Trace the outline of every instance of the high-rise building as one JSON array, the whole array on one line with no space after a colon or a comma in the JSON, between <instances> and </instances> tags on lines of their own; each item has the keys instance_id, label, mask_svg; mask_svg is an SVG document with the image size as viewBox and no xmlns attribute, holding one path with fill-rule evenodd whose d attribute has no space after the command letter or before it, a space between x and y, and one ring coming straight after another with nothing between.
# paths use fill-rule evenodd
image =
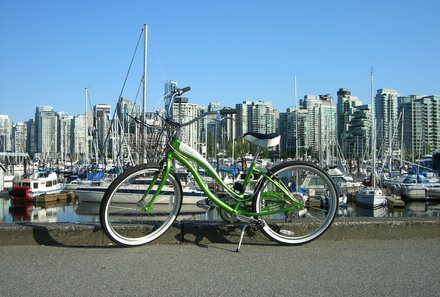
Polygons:
<instances>
[{"instance_id":1,"label":"high-rise building","mask_svg":"<svg viewBox=\"0 0 440 297\"><path fill-rule=\"evenodd\" d=\"M20 153L24 153L28 151L26 151L27 135L27 123L21 122L20 123L16 123L13 128L12 139L13 152Z\"/></svg>"},{"instance_id":2,"label":"high-rise building","mask_svg":"<svg viewBox=\"0 0 440 297\"><path fill-rule=\"evenodd\" d=\"M403 119L401 123L400 130L404 132L402 136L403 142L404 155L412 157L412 161L424 155L440 150L440 133L439 129L440 125L440 96L433 96L412 95L408 96L403 96L399 98L401 106L400 109Z\"/></svg>"},{"instance_id":3,"label":"high-rise building","mask_svg":"<svg viewBox=\"0 0 440 297\"><path fill-rule=\"evenodd\" d=\"M164 88L164 95L168 95L172 92L176 91L178 86L178 83L176 82L171 80L167 80L165 83Z\"/></svg>"},{"instance_id":4,"label":"high-rise building","mask_svg":"<svg viewBox=\"0 0 440 297\"><path fill-rule=\"evenodd\" d=\"M279 113L279 132L281 136L280 148L281 158L303 158L303 155L307 153L309 141L310 128L309 121L310 121L309 110L305 109L298 109L291 107L283 113ZM296 156L297 152L299 156Z\"/></svg>"},{"instance_id":5,"label":"high-rise building","mask_svg":"<svg viewBox=\"0 0 440 297\"><path fill-rule=\"evenodd\" d=\"M173 103L172 109L173 111L173 116L175 121L180 123L184 123L189 121L193 119L199 115L199 107L197 104L189 103L187 98L182 98L177 102ZM180 134L182 141L189 145L194 149L198 149L198 136L199 124L200 123L196 122L191 125L181 129L181 134Z\"/></svg>"},{"instance_id":6,"label":"high-rise building","mask_svg":"<svg viewBox=\"0 0 440 297\"><path fill-rule=\"evenodd\" d=\"M93 107L93 119L94 123L92 136L94 141L93 150L95 156L106 158L111 151L110 138L110 129L111 121L110 123L111 109L111 105L105 104L98 104Z\"/></svg>"},{"instance_id":7,"label":"high-rise building","mask_svg":"<svg viewBox=\"0 0 440 297\"><path fill-rule=\"evenodd\" d=\"M38 106L36 109L35 121L36 127L36 141L37 147L36 152L40 154L40 158L45 160L50 159L56 159L58 150L58 118L56 113L51 106Z\"/></svg>"},{"instance_id":8,"label":"high-rise building","mask_svg":"<svg viewBox=\"0 0 440 297\"><path fill-rule=\"evenodd\" d=\"M336 128L336 107L333 103L333 98L329 94L325 95L319 95L320 104L318 112L318 138L319 158L323 163L321 164L332 165L335 163L335 160L338 156L337 151Z\"/></svg>"},{"instance_id":9,"label":"high-rise building","mask_svg":"<svg viewBox=\"0 0 440 297\"><path fill-rule=\"evenodd\" d=\"M349 159L355 159L364 157L365 154L371 155L371 124L372 120L371 109L371 105L367 104L365 105L361 105L356 107L353 113L345 140L345 157Z\"/></svg>"},{"instance_id":10,"label":"high-rise building","mask_svg":"<svg viewBox=\"0 0 440 297\"><path fill-rule=\"evenodd\" d=\"M87 145L85 129L86 127L85 121L86 117L82 114L83 115L78 115L73 117L72 132L73 154L71 157L73 161L81 161L86 162L87 157L86 154L87 151L86 146Z\"/></svg>"},{"instance_id":11,"label":"high-rise building","mask_svg":"<svg viewBox=\"0 0 440 297\"><path fill-rule=\"evenodd\" d=\"M30 120L26 122L27 126L27 135L26 152L33 155L34 154L38 151L35 150L37 149L36 128L35 121L34 119L30 119Z\"/></svg>"},{"instance_id":12,"label":"high-rise building","mask_svg":"<svg viewBox=\"0 0 440 297\"><path fill-rule=\"evenodd\" d=\"M275 115L274 110L272 106L272 102L268 101L256 101L258 102L253 102L252 107L252 126L248 127L248 131L265 134L274 133L276 130Z\"/></svg>"},{"instance_id":13,"label":"high-rise building","mask_svg":"<svg viewBox=\"0 0 440 297\"><path fill-rule=\"evenodd\" d=\"M275 119L275 112L270 101L244 101L240 104L236 104L236 134L238 138L248 132L265 133L267 134L275 132L277 127Z\"/></svg>"},{"instance_id":14,"label":"high-rise building","mask_svg":"<svg viewBox=\"0 0 440 297\"><path fill-rule=\"evenodd\" d=\"M141 106L125 98L121 97L118 102L116 109L117 118L119 122L118 129L118 136L124 138L118 140L118 143L114 145L117 146L122 150L122 155L126 156L129 154L129 150L139 150L141 140L139 135L142 128L136 120L141 120L142 118Z\"/></svg>"},{"instance_id":15,"label":"high-rise building","mask_svg":"<svg viewBox=\"0 0 440 297\"><path fill-rule=\"evenodd\" d=\"M352 96L350 91L346 88L340 88L337 93L338 98L337 99L337 128L338 142L344 153L348 152L347 151L345 140L348 136L348 131L350 124L350 122L356 107L361 105L360 101L357 96Z\"/></svg>"},{"instance_id":16,"label":"high-rise building","mask_svg":"<svg viewBox=\"0 0 440 297\"><path fill-rule=\"evenodd\" d=\"M215 158L219 152L223 148L222 144L225 144L224 126L224 122L220 122L217 117L209 116L211 117L201 119L199 123L202 130L206 129L205 134L207 135L202 135L202 140L206 145L206 152L203 148L202 152L207 154L206 156L210 157ZM207 111L210 112L216 112L221 110L222 106L221 102L216 101L212 101L208 104Z\"/></svg>"},{"instance_id":17,"label":"high-rise building","mask_svg":"<svg viewBox=\"0 0 440 297\"><path fill-rule=\"evenodd\" d=\"M59 128L58 147L58 151L60 154L60 160L70 161L74 154L73 135L73 116L70 116L65 113L59 113Z\"/></svg>"},{"instance_id":18,"label":"high-rise building","mask_svg":"<svg viewBox=\"0 0 440 297\"><path fill-rule=\"evenodd\" d=\"M308 143L305 145L310 148L312 153L315 158L319 156L321 140L320 142L321 135L320 132L321 123L320 122L321 119L320 114L321 108L321 104L319 96L313 95L305 95L301 101L302 105L302 108L308 110L309 119L308 122L309 123L308 130Z\"/></svg>"},{"instance_id":19,"label":"high-rise building","mask_svg":"<svg viewBox=\"0 0 440 297\"><path fill-rule=\"evenodd\" d=\"M310 125L311 127L310 119L309 110L305 109L302 109L298 110L298 123L297 121L298 129L298 158L307 159L310 155L311 151L309 151L310 145Z\"/></svg>"},{"instance_id":20,"label":"high-rise building","mask_svg":"<svg viewBox=\"0 0 440 297\"><path fill-rule=\"evenodd\" d=\"M440 152L440 96L436 95L432 95L430 96L426 96L421 99L423 103L423 111L424 119L423 117L424 129L423 134L425 139L424 141L425 149L427 153L431 153L435 151Z\"/></svg>"},{"instance_id":21,"label":"high-rise building","mask_svg":"<svg viewBox=\"0 0 440 297\"><path fill-rule=\"evenodd\" d=\"M250 101L243 101L242 103L238 104L236 104L236 133L237 137L241 137L246 133L252 130L249 130L249 128L252 124L252 102Z\"/></svg>"},{"instance_id":22,"label":"high-rise building","mask_svg":"<svg viewBox=\"0 0 440 297\"><path fill-rule=\"evenodd\" d=\"M301 119L301 121L298 120L298 132L298 139L304 152L307 148L307 153L318 159L322 162L327 164L333 162L333 157L336 157L336 108L333 104L332 96L328 95L306 95L300 101L300 105L301 109L298 111L298 115ZM287 119L292 122L286 129L291 131L292 135L296 135L296 124L297 118L295 113ZM288 144L292 147L296 147L296 136L291 137L293 138L288 138Z\"/></svg>"},{"instance_id":23,"label":"high-rise building","mask_svg":"<svg viewBox=\"0 0 440 297\"><path fill-rule=\"evenodd\" d=\"M11 152L12 150L12 141L11 143L12 135L12 122L7 115L0 115L0 152Z\"/></svg>"},{"instance_id":24,"label":"high-rise building","mask_svg":"<svg viewBox=\"0 0 440 297\"><path fill-rule=\"evenodd\" d=\"M171 100L171 93L177 90L178 86L178 83L174 81L170 80L168 80L165 82L164 89L164 107L166 111L169 107L168 103L171 104L173 104L173 102L168 101Z\"/></svg>"},{"instance_id":25,"label":"high-rise building","mask_svg":"<svg viewBox=\"0 0 440 297\"><path fill-rule=\"evenodd\" d=\"M376 134L377 140L376 142L377 148L382 148L379 152L379 157L383 155L389 155L393 152L387 152L391 147L391 150L400 147L400 140L398 137L397 131L399 123L398 98L400 95L397 90L387 89L378 89L375 98L375 106L376 128Z\"/></svg>"},{"instance_id":26,"label":"high-rise building","mask_svg":"<svg viewBox=\"0 0 440 297\"><path fill-rule=\"evenodd\" d=\"M291 107L286 109L286 112L282 112L279 114L278 129L281 137L280 144L280 148L281 158L288 158L294 156L295 148L296 142L295 144L296 130L296 117L297 109Z\"/></svg>"}]
</instances>

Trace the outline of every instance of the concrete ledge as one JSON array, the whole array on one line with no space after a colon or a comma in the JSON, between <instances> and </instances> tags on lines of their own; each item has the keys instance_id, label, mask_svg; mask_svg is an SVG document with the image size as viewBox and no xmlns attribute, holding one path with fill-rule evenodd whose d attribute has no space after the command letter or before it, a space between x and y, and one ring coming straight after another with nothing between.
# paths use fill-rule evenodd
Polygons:
<instances>
[{"instance_id":1,"label":"concrete ledge","mask_svg":"<svg viewBox=\"0 0 440 297\"><path fill-rule=\"evenodd\" d=\"M377 239L381 240L411 238L431 238L440 237L440 218L419 217L421 218L385 218L337 219L324 235L323 234L322 239L338 240L351 239Z\"/></svg>"},{"instance_id":2,"label":"concrete ledge","mask_svg":"<svg viewBox=\"0 0 440 297\"><path fill-rule=\"evenodd\" d=\"M31 245L46 245L80 247L96 247L113 246L112 242L105 236L99 224L73 223L50 223L46 224L0 224L0 246ZM337 218L330 228L319 240L370 239L377 239L381 240L411 238L431 238L440 237L440 218L419 217L421 218ZM220 222L186 221L181 221L175 223L166 233L154 242L154 244L168 244L191 243L196 244L219 243L238 243L242 226L230 226ZM243 243L266 244L271 243L261 231L248 228Z\"/></svg>"}]
</instances>

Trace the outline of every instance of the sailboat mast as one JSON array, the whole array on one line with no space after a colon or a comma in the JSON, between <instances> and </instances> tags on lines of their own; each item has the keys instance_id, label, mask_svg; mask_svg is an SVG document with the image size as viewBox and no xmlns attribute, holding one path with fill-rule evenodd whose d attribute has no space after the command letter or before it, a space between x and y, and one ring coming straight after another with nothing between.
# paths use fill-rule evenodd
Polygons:
<instances>
[{"instance_id":1,"label":"sailboat mast","mask_svg":"<svg viewBox=\"0 0 440 297\"><path fill-rule=\"evenodd\" d=\"M299 154L298 156L299 151L299 147L298 130L298 116L299 108L297 98L297 85L296 74L294 77L294 93L296 110L295 113L295 141L296 139L295 148L296 152L295 153L295 159L298 160L299 158Z\"/></svg>"},{"instance_id":2,"label":"sailboat mast","mask_svg":"<svg viewBox=\"0 0 440 297\"><path fill-rule=\"evenodd\" d=\"M376 133L375 126L375 110L374 95L374 91L373 80L374 82L373 75L373 68L371 68L371 101L372 107L371 111L372 115L371 134L371 143L372 143L371 147L372 151L372 176L371 174L372 180L372 186L375 187L376 185L375 177L376 163L376 146L375 131Z\"/></svg>"},{"instance_id":3,"label":"sailboat mast","mask_svg":"<svg viewBox=\"0 0 440 297\"><path fill-rule=\"evenodd\" d=\"M404 149L404 140L403 138L404 134L404 130L405 112L405 108L402 108L401 119L402 117L401 132L401 137L400 142L401 146L400 151L400 159L401 161L400 165L400 169L404 168L403 167Z\"/></svg>"},{"instance_id":4,"label":"sailboat mast","mask_svg":"<svg viewBox=\"0 0 440 297\"><path fill-rule=\"evenodd\" d=\"M86 164L88 160L88 132L87 113L87 104L88 94L88 90L89 89L85 88L84 103L85 110L84 117L84 127L85 125L84 134L85 141L84 150L84 160Z\"/></svg>"},{"instance_id":5,"label":"sailboat mast","mask_svg":"<svg viewBox=\"0 0 440 297\"><path fill-rule=\"evenodd\" d=\"M146 87L147 75L147 61L148 53L147 55L148 43L148 25L144 24L144 52L143 73L143 99L142 116L142 120L144 124L146 121L146 101L147 91ZM141 125L141 146L140 146L142 151L141 154L141 159L139 163L144 162L145 158L145 125Z\"/></svg>"},{"instance_id":6,"label":"sailboat mast","mask_svg":"<svg viewBox=\"0 0 440 297\"><path fill-rule=\"evenodd\" d=\"M388 130L389 150L389 169L390 173L392 171L393 155L392 149L393 133L393 126L391 106L392 106L392 95L390 94L388 94L388 114L389 112L388 121Z\"/></svg>"}]
</instances>

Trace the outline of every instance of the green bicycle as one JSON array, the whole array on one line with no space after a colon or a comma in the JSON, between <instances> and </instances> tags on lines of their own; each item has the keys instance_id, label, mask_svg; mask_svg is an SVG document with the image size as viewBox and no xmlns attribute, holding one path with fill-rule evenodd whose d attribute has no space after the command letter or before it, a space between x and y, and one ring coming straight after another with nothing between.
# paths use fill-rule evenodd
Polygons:
<instances>
[{"instance_id":1,"label":"green bicycle","mask_svg":"<svg viewBox=\"0 0 440 297\"><path fill-rule=\"evenodd\" d=\"M114 242L123 246L136 246L148 243L156 239L166 232L176 219L181 209L183 195L182 184L173 169L173 162L177 161L191 173L201 190L217 208L232 221L244 223L237 252L239 251L245 230L249 226L260 228L265 235L276 242L287 245L299 245L312 241L324 233L332 224L338 208L338 195L337 190L331 178L323 169L309 162L297 161L282 162L266 170L257 168L256 161L263 149L278 145L281 137L277 134L246 133L243 138L257 146L257 152L243 180L231 186L226 184L210 163L197 152L179 139L180 128L190 125L207 114L204 114L184 124L174 122L172 114L172 103L176 97L191 89L187 87L173 92L165 100L165 115L164 120L166 132L165 150L162 151L162 160L157 164L142 164L124 172L113 181L105 193L100 206L100 221L105 234ZM228 195L221 197L207 186L193 164L205 170ZM253 190L249 190L252 176L260 176Z\"/></svg>"}]
</instances>

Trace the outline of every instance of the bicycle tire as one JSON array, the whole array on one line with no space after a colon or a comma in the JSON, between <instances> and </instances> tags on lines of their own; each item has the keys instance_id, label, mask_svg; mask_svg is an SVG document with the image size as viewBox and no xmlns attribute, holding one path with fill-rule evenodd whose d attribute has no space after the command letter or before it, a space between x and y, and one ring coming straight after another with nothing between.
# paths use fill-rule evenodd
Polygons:
<instances>
[{"instance_id":1,"label":"bicycle tire","mask_svg":"<svg viewBox=\"0 0 440 297\"><path fill-rule=\"evenodd\" d=\"M307 243L321 236L331 225L336 215L339 203L338 198L338 192L332 179L323 169L309 162L297 161L283 162L268 171L270 177L282 183L291 194L291 196L305 206L304 210L299 209L283 213L279 213L272 215L267 215L258 217L262 223L261 227L264 234L270 239L282 244L289 245L299 245ZM253 200L253 208L255 212L261 212L270 208L285 207L290 206L281 190L268 180L262 178L256 188L256 193ZM284 197L283 199L275 199L272 197Z\"/></svg>"},{"instance_id":2,"label":"bicycle tire","mask_svg":"<svg viewBox=\"0 0 440 297\"><path fill-rule=\"evenodd\" d=\"M124 172L113 181L105 193L101 202L100 209L100 220L101 226L107 236L114 242L122 246L137 246L146 244L156 239L166 232L176 219L180 211L182 202L182 189L181 184L175 173L171 171L164 186L149 211L143 208L155 192L161 179L161 168L157 165L142 164L135 167ZM153 176L159 172L159 176L149 195L144 203L139 202L149 186Z\"/></svg>"}]
</instances>

